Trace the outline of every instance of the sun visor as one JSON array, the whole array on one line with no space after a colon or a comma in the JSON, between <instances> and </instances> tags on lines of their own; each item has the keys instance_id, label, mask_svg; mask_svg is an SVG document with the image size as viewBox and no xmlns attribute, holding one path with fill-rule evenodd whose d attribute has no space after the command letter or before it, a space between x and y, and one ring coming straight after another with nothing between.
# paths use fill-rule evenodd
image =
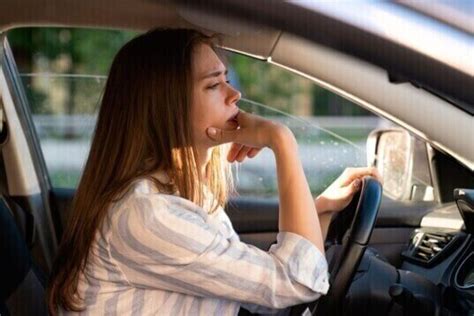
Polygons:
<instances>
[{"instance_id":1,"label":"sun visor","mask_svg":"<svg viewBox=\"0 0 474 316\"><path fill-rule=\"evenodd\" d=\"M269 57L273 48L279 37L280 32L265 26L240 21L230 16L222 15L215 15L210 12L205 12L187 7L181 7L177 6L177 12L182 19L206 33L211 34L216 33L221 34L223 39L222 46L227 49L235 51L243 51L247 54L261 59L265 59Z\"/></svg>"}]
</instances>

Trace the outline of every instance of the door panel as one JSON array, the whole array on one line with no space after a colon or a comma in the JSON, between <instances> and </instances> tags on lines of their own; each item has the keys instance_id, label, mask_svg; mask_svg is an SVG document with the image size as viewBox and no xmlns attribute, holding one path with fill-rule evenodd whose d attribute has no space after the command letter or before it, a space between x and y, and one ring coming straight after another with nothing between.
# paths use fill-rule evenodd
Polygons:
<instances>
[{"instance_id":1,"label":"door panel","mask_svg":"<svg viewBox=\"0 0 474 316\"><path fill-rule=\"evenodd\" d=\"M53 215L59 225L56 230L59 241L60 240L68 218L71 209L73 198L75 193L75 189L63 188L53 188L50 192L50 203L52 210Z\"/></svg>"},{"instance_id":2,"label":"door panel","mask_svg":"<svg viewBox=\"0 0 474 316\"><path fill-rule=\"evenodd\" d=\"M374 231L371 238L370 246L374 248L391 263L397 267L401 264L400 254L408 242L412 232L420 224L422 217L430 211L435 204L430 202L417 203L397 202L384 197ZM237 199L232 199L227 206L226 211L242 241L258 247L264 250L268 250L271 244L275 243L278 230L278 203L276 199L255 199L242 197ZM75 189L53 189L51 193L51 204L60 221L61 225L57 234L61 233L66 222Z\"/></svg>"},{"instance_id":3,"label":"door panel","mask_svg":"<svg viewBox=\"0 0 474 316\"><path fill-rule=\"evenodd\" d=\"M401 263L400 254L406 246L412 233L415 228L419 227L422 217L430 211L437 204L430 202L414 203L394 201L384 197L381 206L375 228L371 237L370 246L374 248L392 264L398 267ZM276 234L278 231L278 205L276 200L269 201L248 199L234 200L226 210L234 226L242 241L252 244L262 249L267 250L272 243L276 242Z\"/></svg>"},{"instance_id":4,"label":"door panel","mask_svg":"<svg viewBox=\"0 0 474 316\"><path fill-rule=\"evenodd\" d=\"M423 217L434 208L438 204L435 202L421 202L399 201L392 200L384 196L381 204L379 213L376 224L376 227L418 227L420 224Z\"/></svg>"}]
</instances>

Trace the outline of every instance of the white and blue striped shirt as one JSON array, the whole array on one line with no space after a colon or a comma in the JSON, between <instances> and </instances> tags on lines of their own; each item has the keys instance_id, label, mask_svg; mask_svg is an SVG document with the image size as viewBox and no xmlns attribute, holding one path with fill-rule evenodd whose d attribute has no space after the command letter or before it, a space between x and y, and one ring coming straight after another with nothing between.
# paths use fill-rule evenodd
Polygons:
<instances>
[{"instance_id":1,"label":"white and blue striped shirt","mask_svg":"<svg viewBox=\"0 0 474 316\"><path fill-rule=\"evenodd\" d=\"M222 207L210 215L206 209L176 195L169 195L158 193L149 180L139 180L121 200L110 207L107 218L96 235L84 273L80 276L77 294L83 299L86 307L83 313L97 315L237 315L241 306L253 312L270 313L289 306L314 300L327 292L329 286L326 259L312 243L297 234L286 232L277 233L277 242L266 252L240 241Z\"/></svg>"}]
</instances>

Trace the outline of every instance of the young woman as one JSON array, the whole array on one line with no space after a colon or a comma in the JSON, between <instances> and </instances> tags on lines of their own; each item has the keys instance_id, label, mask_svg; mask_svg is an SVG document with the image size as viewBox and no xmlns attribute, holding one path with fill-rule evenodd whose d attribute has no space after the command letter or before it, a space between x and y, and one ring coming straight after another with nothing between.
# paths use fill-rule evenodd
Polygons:
<instances>
[{"instance_id":1,"label":"young woman","mask_svg":"<svg viewBox=\"0 0 474 316\"><path fill-rule=\"evenodd\" d=\"M48 289L49 305L51 314L83 312L90 314L177 315L236 315L241 305L254 312L267 312L315 299L327 292L329 286L323 241L332 214L344 208L358 189L361 177L368 175L378 176L372 168L351 169L345 172L317 199L312 198L297 152L297 144L291 130L281 125L241 111L236 107L241 95L226 80L227 70L215 50L214 39L193 30L152 30L132 40L119 51L112 64L104 93L90 153L74 201L68 225L63 237ZM276 158L280 204L277 243L267 252L241 242L223 208L232 185L229 163L254 157L264 147L271 148Z\"/></svg>"}]
</instances>

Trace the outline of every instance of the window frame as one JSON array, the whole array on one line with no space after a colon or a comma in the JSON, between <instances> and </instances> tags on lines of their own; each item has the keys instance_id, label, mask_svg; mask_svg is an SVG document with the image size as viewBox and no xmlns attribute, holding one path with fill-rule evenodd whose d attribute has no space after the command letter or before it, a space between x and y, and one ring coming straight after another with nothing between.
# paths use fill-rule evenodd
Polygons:
<instances>
[{"instance_id":1,"label":"window frame","mask_svg":"<svg viewBox=\"0 0 474 316\"><path fill-rule=\"evenodd\" d=\"M26 142L35 173L30 177L34 177L38 184L39 192L34 189L23 187L15 188L15 191L21 191L20 196L8 194L12 198L18 201L25 211L30 213L33 217L33 232L34 248L39 247L40 262L43 262L43 268L47 271L51 270L53 257L57 250L57 244L58 237L56 228L57 226L53 219L50 199L51 185L45 162L40 148L39 139L36 133L24 88L20 78L14 57L8 42L7 34L3 33L0 36L1 45L0 50L0 63L8 89L11 98L15 109L15 115L19 122ZM7 123L10 117L6 117ZM15 132L9 130L8 133Z\"/></svg>"}]
</instances>

